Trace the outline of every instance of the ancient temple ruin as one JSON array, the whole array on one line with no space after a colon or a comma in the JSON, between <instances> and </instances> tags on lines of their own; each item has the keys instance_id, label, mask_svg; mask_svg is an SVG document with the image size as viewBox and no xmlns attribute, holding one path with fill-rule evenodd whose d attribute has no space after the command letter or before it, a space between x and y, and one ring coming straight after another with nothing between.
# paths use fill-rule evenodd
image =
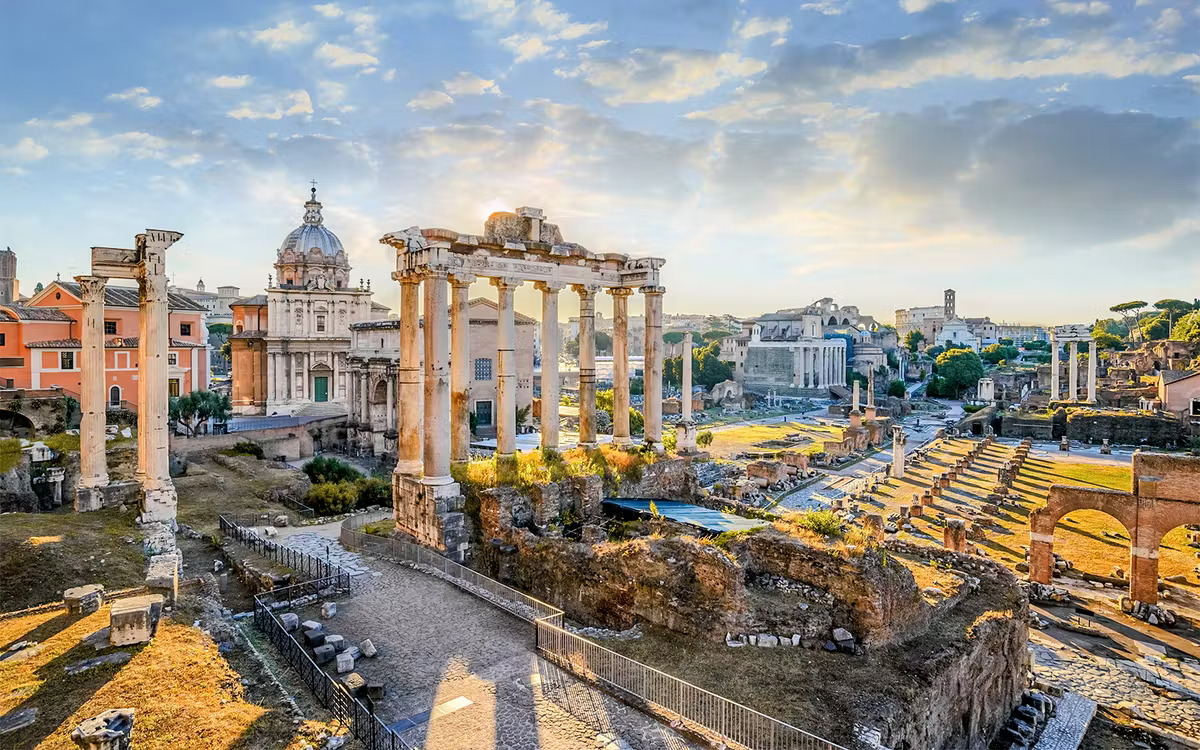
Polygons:
<instances>
[{"instance_id":1,"label":"ancient temple ruin","mask_svg":"<svg viewBox=\"0 0 1200 750\"><path fill-rule=\"evenodd\" d=\"M1079 366L1078 359L1080 342L1089 343L1087 391L1086 403L1096 403L1097 375L1097 367L1098 359L1091 332L1086 325L1073 324L1057 326L1052 329L1050 338L1051 348L1051 402L1063 399L1061 391L1059 357L1061 344L1065 342L1069 343L1068 382L1068 392L1065 400L1069 402L1079 401Z\"/></svg>"},{"instance_id":2,"label":"ancient temple ruin","mask_svg":"<svg viewBox=\"0 0 1200 750\"><path fill-rule=\"evenodd\" d=\"M513 457L517 445L514 291L524 283L532 281L542 293L542 448L559 448L558 293L568 287L580 298L579 388L580 392L579 444L588 448L597 444L594 318L596 295L603 290L612 295L614 308L614 444L630 446L627 300L636 289L645 297L645 373L644 446L662 451L662 301L665 290L660 284L661 258L632 258L620 253L592 253L577 243L565 242L557 225L545 222L542 209L523 207L513 213L497 212L488 217L481 237L446 229L414 227L385 235L380 242L395 247L397 263L393 278L401 284L400 349L397 383L397 460L394 478L395 517L398 527L424 543L457 555L465 545L460 489L451 476L451 463L469 460L469 358L467 306L470 283L486 277L497 290L497 458ZM423 374L418 337L424 339ZM423 337L418 329L423 298Z\"/></svg>"},{"instance_id":3,"label":"ancient temple ruin","mask_svg":"<svg viewBox=\"0 0 1200 750\"><path fill-rule=\"evenodd\" d=\"M152 534L151 547L173 547L165 541L176 516L176 492L169 473L168 372L169 321L166 264L166 250L183 236L177 231L149 229L136 236L134 249L92 247L92 275L76 277L82 292L83 321L81 336L81 467L75 502L77 513L119 504L131 496L138 498L141 523L163 525L168 530L165 535ZM139 287L140 323L138 342L138 463L134 481L110 481L106 462L106 374L104 354L104 289L109 278L137 279Z\"/></svg>"}]
</instances>

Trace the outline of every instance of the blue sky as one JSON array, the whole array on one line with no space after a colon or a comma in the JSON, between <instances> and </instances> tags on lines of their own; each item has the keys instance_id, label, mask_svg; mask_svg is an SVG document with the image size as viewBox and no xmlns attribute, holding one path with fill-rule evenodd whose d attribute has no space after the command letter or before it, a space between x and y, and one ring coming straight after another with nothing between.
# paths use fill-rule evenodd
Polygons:
<instances>
[{"instance_id":1,"label":"blue sky","mask_svg":"<svg viewBox=\"0 0 1200 750\"><path fill-rule=\"evenodd\" d=\"M1091 320L1119 300L1195 296L1200 244L1200 4L1195 0L1052 0L1026 3L914 0L592 0L420 0L390 3L47 2L6 6L5 91L0 102L0 240L18 253L22 286L86 272L90 245L127 245L146 226L185 233L167 261L178 283L237 284L249 295L264 287L280 240L299 223L309 180L316 179L328 226L342 238L358 276L371 279L381 301L395 307L394 258L378 237L415 224L476 232L489 211L540 205L568 239L591 249L666 257L667 311L757 314L829 296L889 321L895 308L939 303L944 287L956 288L961 313L1011 321L1054 323ZM536 315L535 291L522 289L517 305Z\"/></svg>"}]
</instances>

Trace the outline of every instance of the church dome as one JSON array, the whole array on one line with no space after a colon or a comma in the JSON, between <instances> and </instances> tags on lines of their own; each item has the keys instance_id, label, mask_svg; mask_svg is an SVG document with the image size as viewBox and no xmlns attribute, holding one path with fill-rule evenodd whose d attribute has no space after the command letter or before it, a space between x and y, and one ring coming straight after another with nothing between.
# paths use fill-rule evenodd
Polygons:
<instances>
[{"instance_id":1,"label":"church dome","mask_svg":"<svg viewBox=\"0 0 1200 750\"><path fill-rule=\"evenodd\" d=\"M286 236L278 251L280 261L303 258L307 260L342 265L346 265L346 256L341 242L335 234L324 225L321 212L322 204L316 200L316 190L314 186L310 200L305 203L305 211L302 224ZM313 257L313 251L323 257L319 259Z\"/></svg>"}]
</instances>

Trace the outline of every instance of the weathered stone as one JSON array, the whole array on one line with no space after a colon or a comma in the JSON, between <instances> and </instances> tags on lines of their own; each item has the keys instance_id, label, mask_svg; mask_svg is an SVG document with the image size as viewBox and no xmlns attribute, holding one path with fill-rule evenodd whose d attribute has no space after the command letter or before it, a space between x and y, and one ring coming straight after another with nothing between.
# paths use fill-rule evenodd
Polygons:
<instances>
[{"instance_id":1,"label":"weathered stone","mask_svg":"<svg viewBox=\"0 0 1200 750\"><path fill-rule=\"evenodd\" d=\"M337 606L336 602L324 602L321 607L321 617L324 619L329 619L333 617L337 614Z\"/></svg>"},{"instance_id":2,"label":"weathered stone","mask_svg":"<svg viewBox=\"0 0 1200 750\"><path fill-rule=\"evenodd\" d=\"M79 724L71 733L70 737L76 745L87 750L129 750L132 745L132 735L134 723L134 708L108 710Z\"/></svg>"},{"instance_id":3,"label":"weathered stone","mask_svg":"<svg viewBox=\"0 0 1200 750\"><path fill-rule=\"evenodd\" d=\"M365 690L366 686L366 680L356 672L352 672L339 679L340 684L354 697L359 698Z\"/></svg>"},{"instance_id":4,"label":"weathered stone","mask_svg":"<svg viewBox=\"0 0 1200 750\"><path fill-rule=\"evenodd\" d=\"M324 645L331 645L339 653L345 651L348 645L343 637L339 635L330 634L325 636Z\"/></svg>"},{"instance_id":5,"label":"weathered stone","mask_svg":"<svg viewBox=\"0 0 1200 750\"><path fill-rule=\"evenodd\" d=\"M119 664L127 662L131 659L132 654L124 651L120 651L93 658L80 661L66 666L64 670L67 675L74 675L107 664Z\"/></svg>"},{"instance_id":6,"label":"weathered stone","mask_svg":"<svg viewBox=\"0 0 1200 750\"><path fill-rule=\"evenodd\" d=\"M324 644L327 635L320 630L306 630L304 633L304 641L307 646L311 648L315 648Z\"/></svg>"},{"instance_id":7,"label":"weathered stone","mask_svg":"<svg viewBox=\"0 0 1200 750\"><path fill-rule=\"evenodd\" d=\"M833 640L838 642L845 641L854 641L854 636L847 629L841 627L833 629L832 634Z\"/></svg>"},{"instance_id":8,"label":"weathered stone","mask_svg":"<svg viewBox=\"0 0 1200 750\"><path fill-rule=\"evenodd\" d=\"M298 616L294 613L285 613L280 617L281 623L284 629L289 632L295 631L299 626L299 621Z\"/></svg>"},{"instance_id":9,"label":"weathered stone","mask_svg":"<svg viewBox=\"0 0 1200 750\"><path fill-rule=\"evenodd\" d=\"M318 666L323 665L333 660L337 655L333 646L323 645L318 645L313 650L313 657L314 661Z\"/></svg>"},{"instance_id":10,"label":"weathered stone","mask_svg":"<svg viewBox=\"0 0 1200 750\"><path fill-rule=\"evenodd\" d=\"M110 610L110 641L113 646L133 645L148 642L155 635L160 616L164 605L163 596L158 594L153 594L117 600L113 603Z\"/></svg>"},{"instance_id":11,"label":"weathered stone","mask_svg":"<svg viewBox=\"0 0 1200 750\"><path fill-rule=\"evenodd\" d=\"M99 584L90 584L65 590L63 594L63 601L71 614L90 614L96 612L103 605L105 593L103 585Z\"/></svg>"},{"instance_id":12,"label":"weathered stone","mask_svg":"<svg viewBox=\"0 0 1200 750\"><path fill-rule=\"evenodd\" d=\"M354 658L348 653L343 652L336 654L336 667L338 673L347 673L353 671L354 667Z\"/></svg>"},{"instance_id":13,"label":"weathered stone","mask_svg":"<svg viewBox=\"0 0 1200 750\"><path fill-rule=\"evenodd\" d=\"M757 636L757 645L760 647L771 648L779 645L779 638L770 634L761 634Z\"/></svg>"},{"instance_id":14,"label":"weathered stone","mask_svg":"<svg viewBox=\"0 0 1200 750\"><path fill-rule=\"evenodd\" d=\"M310 620L301 622L301 630L306 631L314 630L317 631L324 631L324 625L318 621Z\"/></svg>"},{"instance_id":15,"label":"weathered stone","mask_svg":"<svg viewBox=\"0 0 1200 750\"><path fill-rule=\"evenodd\" d=\"M26 709L16 709L0 717L0 735L6 734L16 731L32 724L36 721L38 708L28 708Z\"/></svg>"},{"instance_id":16,"label":"weathered stone","mask_svg":"<svg viewBox=\"0 0 1200 750\"><path fill-rule=\"evenodd\" d=\"M371 658L375 657L378 653L376 648L371 639L364 639L359 645L361 653L364 657Z\"/></svg>"}]
</instances>

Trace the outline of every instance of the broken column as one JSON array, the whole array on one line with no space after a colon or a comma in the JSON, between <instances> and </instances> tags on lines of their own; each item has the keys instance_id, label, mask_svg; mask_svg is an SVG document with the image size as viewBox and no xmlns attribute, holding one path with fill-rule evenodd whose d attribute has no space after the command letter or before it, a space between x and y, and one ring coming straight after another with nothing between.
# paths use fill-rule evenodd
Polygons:
<instances>
[{"instance_id":1,"label":"broken column","mask_svg":"<svg viewBox=\"0 0 1200 750\"><path fill-rule=\"evenodd\" d=\"M108 710L79 724L71 733L70 738L77 746L86 750L129 750L132 746L132 735L135 712L133 708Z\"/></svg>"},{"instance_id":2,"label":"broken column","mask_svg":"<svg viewBox=\"0 0 1200 750\"><path fill-rule=\"evenodd\" d=\"M658 452L662 452L662 378L663 374L662 339L662 309L665 286L643 286L645 327L644 366L644 445Z\"/></svg>"},{"instance_id":3,"label":"broken column","mask_svg":"<svg viewBox=\"0 0 1200 750\"><path fill-rule=\"evenodd\" d=\"M899 479L904 477L904 444L905 438L902 426L898 424L892 425L893 449L893 460L891 466L891 477Z\"/></svg>"},{"instance_id":4,"label":"broken column","mask_svg":"<svg viewBox=\"0 0 1200 750\"><path fill-rule=\"evenodd\" d=\"M102 488L109 484L106 460L106 369L103 330L104 303L106 279L98 276L75 276L81 290L82 315L81 334L80 439L80 474L76 491L75 512L95 511L103 507Z\"/></svg>"},{"instance_id":5,"label":"broken column","mask_svg":"<svg viewBox=\"0 0 1200 750\"><path fill-rule=\"evenodd\" d=\"M689 330L684 336L682 358L682 417L676 426L677 438L677 451L685 453L691 453L696 451L696 425L692 418L692 357L693 341L692 334Z\"/></svg>"},{"instance_id":6,"label":"broken column","mask_svg":"<svg viewBox=\"0 0 1200 750\"><path fill-rule=\"evenodd\" d=\"M943 531L944 535L944 547L953 551L962 553L966 551L966 522L962 519L948 519L945 524Z\"/></svg>"}]
</instances>

